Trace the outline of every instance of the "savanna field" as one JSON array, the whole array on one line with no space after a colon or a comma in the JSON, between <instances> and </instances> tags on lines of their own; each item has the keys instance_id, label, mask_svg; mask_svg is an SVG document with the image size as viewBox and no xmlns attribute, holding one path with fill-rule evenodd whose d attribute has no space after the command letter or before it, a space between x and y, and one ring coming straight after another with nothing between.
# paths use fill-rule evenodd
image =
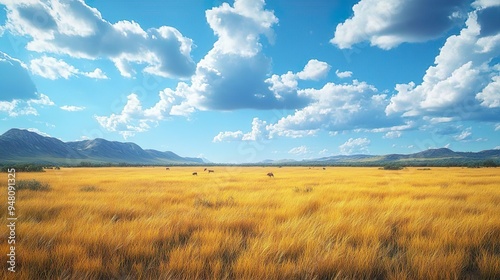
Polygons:
<instances>
[{"instance_id":1,"label":"savanna field","mask_svg":"<svg viewBox=\"0 0 500 280\"><path fill-rule=\"evenodd\" d=\"M5 225L2 230L1 257L3 267L0 278L5 279L500 279L500 168L434 168L423 170L415 168L393 171L375 168L307 167L211 167L215 172L209 174L200 167L171 167L169 171L159 167L138 168L65 168L38 173L17 173L16 181L34 179L50 186L49 190L18 190L16 197L17 226L16 255L16 273L7 272L8 233ZM7 190L7 173L1 173L5 178L0 184L3 190ZM8 192L2 191L0 198L6 206ZM2 205L1 214L6 225L7 209ZM273 171L274 179L265 175Z\"/></svg>"}]
</instances>

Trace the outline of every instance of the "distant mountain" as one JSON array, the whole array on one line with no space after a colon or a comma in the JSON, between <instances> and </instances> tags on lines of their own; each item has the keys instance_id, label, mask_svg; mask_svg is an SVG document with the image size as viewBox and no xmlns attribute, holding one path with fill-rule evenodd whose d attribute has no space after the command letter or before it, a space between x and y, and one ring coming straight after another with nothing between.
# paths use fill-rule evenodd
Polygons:
<instances>
[{"instance_id":1,"label":"distant mountain","mask_svg":"<svg viewBox=\"0 0 500 280\"><path fill-rule=\"evenodd\" d=\"M68 142L66 143L55 138L42 136L34 132L18 129L11 129L0 136L0 163L32 163L70 165L76 165L83 161L93 163L109 163L116 164L120 163L135 164L197 164L204 163L205 159L195 158L188 158L182 157L170 151L163 152L154 150L144 150L135 143L111 141L99 138L91 140Z\"/></svg>"},{"instance_id":2,"label":"distant mountain","mask_svg":"<svg viewBox=\"0 0 500 280\"><path fill-rule=\"evenodd\" d=\"M43 162L43 159L52 158L74 159L75 158L85 158L84 155L76 151L63 142L55 138L42 136L36 133L25 130L15 129L11 129L0 136L0 159L3 161L8 161L12 160L29 162L33 159L39 159Z\"/></svg>"},{"instance_id":3,"label":"distant mountain","mask_svg":"<svg viewBox=\"0 0 500 280\"><path fill-rule=\"evenodd\" d=\"M467 164L483 162L487 160L492 160L500 164L500 150L488 150L477 152L456 152L446 148L441 148L437 149L430 149L416 153L410 154L367 155L360 154L358 155L339 155L308 160L296 161L297 162L279 160L262 162L262 164L271 164L276 165L280 164L297 165L379 165L377 166L393 163L407 165L442 165L446 166L455 165L467 165Z\"/></svg>"}]
</instances>

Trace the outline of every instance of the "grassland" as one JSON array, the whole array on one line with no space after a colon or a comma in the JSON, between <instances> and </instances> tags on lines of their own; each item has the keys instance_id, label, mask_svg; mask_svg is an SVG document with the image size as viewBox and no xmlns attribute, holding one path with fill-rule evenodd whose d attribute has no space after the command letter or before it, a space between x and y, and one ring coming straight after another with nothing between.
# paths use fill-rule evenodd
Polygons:
<instances>
[{"instance_id":1,"label":"grassland","mask_svg":"<svg viewBox=\"0 0 500 280\"><path fill-rule=\"evenodd\" d=\"M35 179L51 187L50 191L20 190L17 194L17 273L9 273L6 269L8 246L6 242L7 230L2 228L1 260L5 267L0 273L1 279L500 279L500 169L433 168L429 170L408 169L396 171L380 170L376 168L326 168L214 167L215 172L209 174L198 167L173 167L168 171L158 168L65 168L39 173L18 173L17 180ZM0 181L1 188L6 191L7 175ZM6 207L2 206L0 214L6 222ZM7 193L3 190L0 201L7 202ZM274 178L265 176L272 170Z\"/></svg>"}]
</instances>

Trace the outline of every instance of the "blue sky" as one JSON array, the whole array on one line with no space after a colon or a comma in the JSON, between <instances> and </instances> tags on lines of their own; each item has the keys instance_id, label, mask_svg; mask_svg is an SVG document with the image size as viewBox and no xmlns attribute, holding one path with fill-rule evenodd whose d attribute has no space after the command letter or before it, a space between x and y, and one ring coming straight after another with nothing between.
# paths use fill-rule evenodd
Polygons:
<instances>
[{"instance_id":1,"label":"blue sky","mask_svg":"<svg viewBox=\"0 0 500 280\"><path fill-rule=\"evenodd\" d=\"M500 148L500 2L494 0L460 1L410 0L312 1L298 0L176 1L127 1L127 5L112 1L64 1L0 0L0 133L12 128L24 128L67 141L101 138L110 140L135 142L144 148L173 151L182 156L201 156L215 162L240 163L274 159L306 159L342 154L369 154L412 153L431 148L448 147L459 152Z\"/></svg>"}]
</instances>

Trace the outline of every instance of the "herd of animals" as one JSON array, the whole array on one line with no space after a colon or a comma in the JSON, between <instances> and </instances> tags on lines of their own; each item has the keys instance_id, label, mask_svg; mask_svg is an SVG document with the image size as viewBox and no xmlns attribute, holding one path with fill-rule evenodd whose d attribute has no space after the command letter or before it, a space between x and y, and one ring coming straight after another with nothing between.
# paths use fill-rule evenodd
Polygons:
<instances>
[{"instance_id":1,"label":"herd of animals","mask_svg":"<svg viewBox=\"0 0 500 280\"><path fill-rule=\"evenodd\" d=\"M211 169L204 168L204 172L207 171L205 172L211 173L215 173L215 171ZM268 174L267 172L267 176L271 177L269 178L274 177L274 174L271 172L269 172ZM198 172L193 172L192 175L197 176L198 174ZM168 167L166 167L166 170L168 171L171 169Z\"/></svg>"},{"instance_id":2,"label":"herd of animals","mask_svg":"<svg viewBox=\"0 0 500 280\"><path fill-rule=\"evenodd\" d=\"M210 169L204 168L204 172L213 173L214 173L216 172L212 169ZM268 172L266 175L270 178L274 178L274 174L272 172ZM198 172L192 172L192 175L197 176L198 174ZM169 170L171 169L168 167L166 167L167 172ZM323 167L323 170L327 169Z\"/></svg>"}]
</instances>

